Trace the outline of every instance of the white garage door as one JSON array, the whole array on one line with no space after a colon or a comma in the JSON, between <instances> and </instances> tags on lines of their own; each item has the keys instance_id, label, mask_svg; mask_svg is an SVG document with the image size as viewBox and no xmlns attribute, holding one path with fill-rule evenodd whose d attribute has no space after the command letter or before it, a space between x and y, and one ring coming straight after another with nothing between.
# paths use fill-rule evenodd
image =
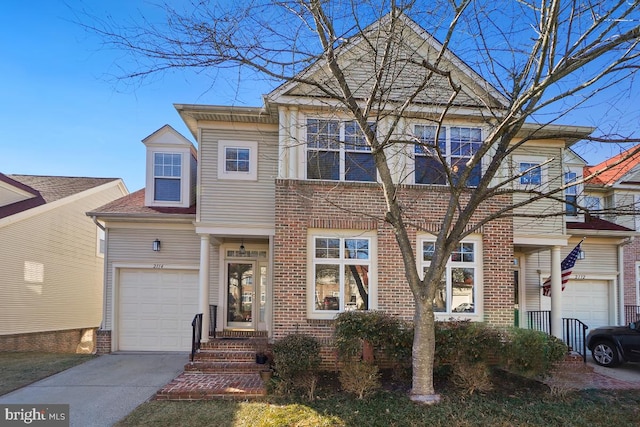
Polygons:
<instances>
[{"instance_id":1,"label":"white garage door","mask_svg":"<svg viewBox=\"0 0 640 427\"><path fill-rule=\"evenodd\" d=\"M170 270L124 269L120 271L118 329L118 350L129 351L191 351L191 323L198 310L198 271Z\"/></svg>"},{"instance_id":2,"label":"white garage door","mask_svg":"<svg viewBox=\"0 0 640 427\"><path fill-rule=\"evenodd\" d=\"M605 281L592 281L572 280L567 283L562 299L563 311L563 317L568 318L575 318L580 320L589 326L589 330L610 324L609 307L609 282Z\"/></svg>"}]
</instances>

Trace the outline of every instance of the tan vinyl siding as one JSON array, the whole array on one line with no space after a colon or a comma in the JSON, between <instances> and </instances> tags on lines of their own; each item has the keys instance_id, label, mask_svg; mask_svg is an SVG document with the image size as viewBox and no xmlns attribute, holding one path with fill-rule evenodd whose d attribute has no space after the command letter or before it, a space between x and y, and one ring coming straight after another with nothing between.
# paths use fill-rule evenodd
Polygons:
<instances>
[{"instance_id":1,"label":"tan vinyl siding","mask_svg":"<svg viewBox=\"0 0 640 427\"><path fill-rule=\"evenodd\" d=\"M101 191L53 208L46 205L36 208L43 212L0 227L0 334L12 334L98 327L102 319L103 287L103 258L97 255L97 226L85 213L124 195L119 187L111 185Z\"/></svg>"},{"instance_id":2,"label":"tan vinyl siding","mask_svg":"<svg viewBox=\"0 0 640 427\"><path fill-rule=\"evenodd\" d=\"M149 268L167 265L176 266L199 266L200 238L192 229L165 229L143 228L113 228L109 225L108 232L108 240L106 282L105 329L111 329L113 306L112 296L114 280L114 264L138 266ZM161 242L161 252L152 252L152 242L158 238Z\"/></svg>"},{"instance_id":3,"label":"tan vinyl siding","mask_svg":"<svg viewBox=\"0 0 640 427\"><path fill-rule=\"evenodd\" d=\"M587 239L581 246L585 254L585 259L577 261L572 272L572 276L578 275L588 277L595 275L613 275L617 274L617 246L612 244L589 244ZM525 281L526 291L526 310L529 311L541 310L540 304L541 296L540 286L549 277L551 269L551 255L550 251L543 251L527 256L526 261ZM561 249L561 259L563 260L575 246L578 243L573 241L569 244Z\"/></svg>"},{"instance_id":4,"label":"tan vinyl siding","mask_svg":"<svg viewBox=\"0 0 640 427\"><path fill-rule=\"evenodd\" d=\"M619 225L632 229L636 229L635 222L635 216L632 214L635 209L634 202L635 204L635 192L615 191L615 203L617 215L612 216L611 220Z\"/></svg>"},{"instance_id":5,"label":"tan vinyl siding","mask_svg":"<svg viewBox=\"0 0 640 427\"><path fill-rule=\"evenodd\" d=\"M562 211L564 207L562 203L548 199L543 199L526 205L522 208L516 210L514 220L514 235L553 235L564 234L564 217L561 215L551 216ZM539 158L554 159L546 165L546 173L547 187L542 190L547 191L563 184L564 176L562 172L561 155L561 148L544 146L526 146L517 150L513 156L523 157L532 156ZM514 193L514 204L527 200L529 195L521 193ZM528 217L519 217L518 214L527 214ZM542 217L533 217L530 215L542 215ZM562 193L558 193L557 196L562 198Z\"/></svg>"},{"instance_id":6,"label":"tan vinyl siding","mask_svg":"<svg viewBox=\"0 0 640 427\"><path fill-rule=\"evenodd\" d=\"M201 197L199 207L201 222L216 226L251 227L273 227L275 219L275 178L277 174L278 150L278 135L276 131L261 132L257 131L217 130L203 129L200 144L200 158L202 174L200 180L201 190ZM258 172L257 181L235 180L224 180L218 179L218 144L219 140L248 141L258 141Z\"/></svg>"}]
</instances>

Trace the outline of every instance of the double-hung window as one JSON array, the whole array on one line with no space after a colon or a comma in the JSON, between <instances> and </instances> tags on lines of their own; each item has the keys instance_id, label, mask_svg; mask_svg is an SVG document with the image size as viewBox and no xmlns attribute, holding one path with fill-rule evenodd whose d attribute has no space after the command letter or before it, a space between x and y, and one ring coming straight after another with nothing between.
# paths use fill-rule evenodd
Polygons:
<instances>
[{"instance_id":1,"label":"double-hung window","mask_svg":"<svg viewBox=\"0 0 640 427\"><path fill-rule=\"evenodd\" d=\"M449 168L454 185L463 172L467 169L467 165L475 153L479 151L482 144L482 134L481 129L468 127L441 127L438 133L437 126L425 125L415 125L415 135L419 141L414 147L415 169L414 175L416 184L432 184L443 185L448 184L445 165ZM475 186L479 184L481 173L481 163L479 162L471 172L465 185Z\"/></svg>"},{"instance_id":2,"label":"double-hung window","mask_svg":"<svg viewBox=\"0 0 640 427\"><path fill-rule=\"evenodd\" d=\"M569 185L565 188L566 214L568 216L577 216L577 186L572 184L576 181L577 177L577 173L575 172L569 171L564 173L564 177L565 185Z\"/></svg>"},{"instance_id":3,"label":"double-hung window","mask_svg":"<svg viewBox=\"0 0 640 427\"><path fill-rule=\"evenodd\" d=\"M450 256L445 273L441 279L433 303L434 312L445 313L476 313L477 284L479 279L480 269L480 239L471 239L460 242ZM425 238L420 240L422 270L424 275L430 266L435 250L435 239Z\"/></svg>"},{"instance_id":4,"label":"double-hung window","mask_svg":"<svg viewBox=\"0 0 640 427\"><path fill-rule=\"evenodd\" d=\"M311 294L311 314L333 314L347 310L371 310L374 296L372 292L372 237L347 237L312 235L310 239L312 253L311 258L313 263Z\"/></svg>"},{"instance_id":5,"label":"double-hung window","mask_svg":"<svg viewBox=\"0 0 640 427\"><path fill-rule=\"evenodd\" d=\"M307 179L335 180L346 181L376 181L376 170L370 146L366 142L364 135L355 121L345 121L308 118L306 132L307 142Z\"/></svg>"},{"instance_id":6,"label":"double-hung window","mask_svg":"<svg viewBox=\"0 0 640 427\"><path fill-rule=\"evenodd\" d=\"M170 153L156 152L153 157L154 161L153 169L154 173L154 201L177 202L181 201L181 184L182 162L182 154L176 153Z\"/></svg>"}]
</instances>

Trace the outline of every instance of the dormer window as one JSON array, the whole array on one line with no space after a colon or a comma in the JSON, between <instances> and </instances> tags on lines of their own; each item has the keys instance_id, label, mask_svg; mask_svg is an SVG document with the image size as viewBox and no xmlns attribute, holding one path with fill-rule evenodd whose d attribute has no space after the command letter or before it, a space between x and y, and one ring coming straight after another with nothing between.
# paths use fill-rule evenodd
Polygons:
<instances>
[{"instance_id":1,"label":"dormer window","mask_svg":"<svg viewBox=\"0 0 640 427\"><path fill-rule=\"evenodd\" d=\"M166 202L179 202L181 199L181 174L182 154L172 153L157 153L154 153L154 200Z\"/></svg>"},{"instance_id":2,"label":"dormer window","mask_svg":"<svg viewBox=\"0 0 640 427\"><path fill-rule=\"evenodd\" d=\"M195 203L195 190L197 167L197 153L193 144L169 125L165 125L161 128L143 140L147 150L146 157L146 175L145 206L154 207L165 207L188 208Z\"/></svg>"}]
</instances>

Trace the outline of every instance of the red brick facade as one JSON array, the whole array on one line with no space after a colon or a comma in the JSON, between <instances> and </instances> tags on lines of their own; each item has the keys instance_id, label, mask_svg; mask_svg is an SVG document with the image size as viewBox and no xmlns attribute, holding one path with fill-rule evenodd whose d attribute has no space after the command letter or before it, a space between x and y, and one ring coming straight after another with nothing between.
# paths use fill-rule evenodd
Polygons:
<instances>
[{"instance_id":1,"label":"red brick facade","mask_svg":"<svg viewBox=\"0 0 640 427\"><path fill-rule=\"evenodd\" d=\"M409 320L413 317L413 298L408 286L399 250L392 230L382 218L386 210L379 184L337 183L325 184L317 182L285 180L276 180L276 227L274 257L274 339L296 332L313 334L326 346L332 339L332 321L307 319L307 233L309 228L377 230L377 263L378 285L378 308ZM484 320L494 325L513 325L513 239L512 220L501 218L483 226L481 231L483 248L483 294ZM403 200L406 214L423 229L436 231L450 198L445 189L426 188L422 186L405 186L399 198ZM479 210L478 215L483 217L492 209L498 209L511 201L506 194L493 200ZM410 228L410 238L416 243L416 229Z\"/></svg>"},{"instance_id":2,"label":"red brick facade","mask_svg":"<svg viewBox=\"0 0 640 427\"><path fill-rule=\"evenodd\" d=\"M33 351L55 353L94 353L95 338L95 328L89 328L87 329L78 329L55 331L51 331L0 336L0 352L29 352ZM85 337L89 334L94 336L91 342L87 341L83 343L83 336Z\"/></svg>"},{"instance_id":3,"label":"red brick facade","mask_svg":"<svg viewBox=\"0 0 640 427\"><path fill-rule=\"evenodd\" d=\"M640 239L635 238L630 244L624 246L624 306L632 305L633 306L638 305L637 284L638 279L637 274L636 262L640 261Z\"/></svg>"}]
</instances>

